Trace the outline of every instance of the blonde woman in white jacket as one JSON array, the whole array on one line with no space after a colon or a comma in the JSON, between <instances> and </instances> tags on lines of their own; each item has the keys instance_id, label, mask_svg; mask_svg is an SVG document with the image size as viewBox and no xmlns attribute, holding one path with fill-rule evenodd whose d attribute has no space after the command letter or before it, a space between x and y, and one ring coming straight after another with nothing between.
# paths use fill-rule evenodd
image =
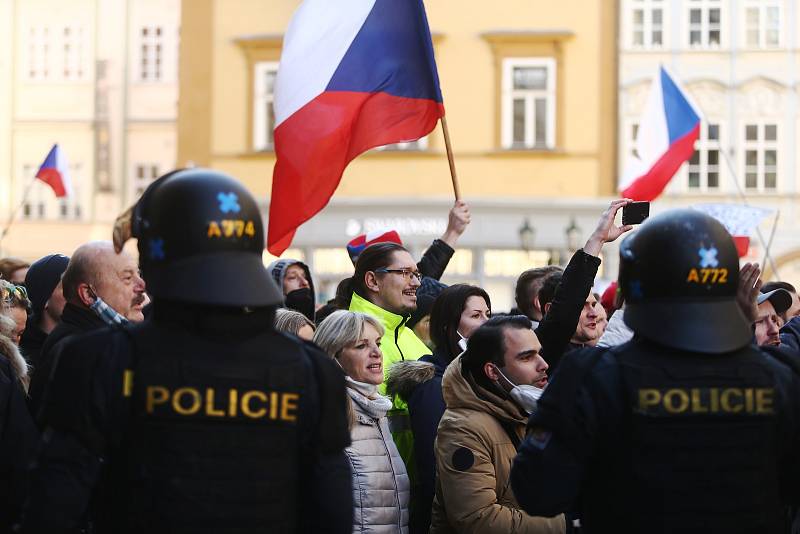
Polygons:
<instances>
[{"instance_id":1,"label":"blonde woman in white jacket","mask_svg":"<svg viewBox=\"0 0 800 534\"><path fill-rule=\"evenodd\" d=\"M391 400L379 394L376 388L384 381L383 358L379 344L384 332L382 325L372 317L359 313L341 310L333 313L319 325L313 340L340 364L346 375L347 390L350 398L351 444L346 450L351 466L355 507L354 512L354 533L408 533L410 492L410 484L406 469L390 433L386 414L392 406Z\"/></svg>"}]
</instances>

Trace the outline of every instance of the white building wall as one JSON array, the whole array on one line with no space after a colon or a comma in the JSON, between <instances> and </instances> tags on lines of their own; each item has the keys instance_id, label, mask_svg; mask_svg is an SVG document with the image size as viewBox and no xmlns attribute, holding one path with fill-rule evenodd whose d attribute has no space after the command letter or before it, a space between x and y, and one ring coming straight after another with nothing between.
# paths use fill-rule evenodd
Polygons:
<instances>
[{"instance_id":1,"label":"white building wall","mask_svg":"<svg viewBox=\"0 0 800 534\"><path fill-rule=\"evenodd\" d=\"M110 225L119 212L135 200L132 187L133 162L144 160L156 162L161 173L174 167L176 148L177 64L180 0L0 0L0 219L4 220L20 205L17 221L0 245L0 256L17 255L31 259L55 250L66 252L63 245L75 246L87 238L110 238ZM56 199L50 189L32 178L52 145L58 141L71 164L76 197L66 202ZM141 64L141 43L136 34L147 26L164 28L161 43L162 79L144 81L133 75ZM29 201L26 206L20 204L27 189ZM52 222L64 223L55 233Z\"/></svg>"},{"instance_id":2,"label":"white building wall","mask_svg":"<svg viewBox=\"0 0 800 534\"><path fill-rule=\"evenodd\" d=\"M781 211L771 251L780 278L800 285L800 266L794 266L795 256L800 259L800 237L795 230L800 221L796 206L798 187L797 151L800 146L798 135L798 56L797 52L798 0L755 1L741 0L659 0L649 0L646 6L664 9L664 42L662 47L649 48L633 45L633 11L643 6L640 0L623 0L621 4L620 65L620 141L619 158L620 168L624 168L628 154L632 149L632 124L638 122L649 90L650 80L660 64L668 66L700 108L709 123L720 124L720 138L717 147L720 151L718 188L689 188L687 164L676 174L664 195L653 204L656 210L705 202L746 203ZM777 187L773 190L750 190L745 187L745 128L747 124L777 124ZM775 5L781 10L780 41L776 47L755 47L747 45L745 28L748 6ZM721 9L721 42L719 46L692 47L689 42L689 10L700 5ZM749 259L762 262L764 248L754 233ZM774 219L768 219L759 227L764 240L768 241ZM733 170L728 168L725 155L729 158ZM770 268L766 275L776 278Z\"/></svg>"}]
</instances>

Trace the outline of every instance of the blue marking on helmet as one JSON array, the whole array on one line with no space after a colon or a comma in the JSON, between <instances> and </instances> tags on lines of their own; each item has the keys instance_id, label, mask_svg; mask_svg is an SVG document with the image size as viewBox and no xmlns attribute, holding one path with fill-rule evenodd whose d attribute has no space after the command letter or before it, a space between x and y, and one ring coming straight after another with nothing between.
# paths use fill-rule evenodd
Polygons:
<instances>
[{"instance_id":1,"label":"blue marking on helmet","mask_svg":"<svg viewBox=\"0 0 800 534\"><path fill-rule=\"evenodd\" d=\"M718 266L719 262L716 257L718 253L717 249L713 246L708 249L701 247L698 252L701 258L700 265L701 268L709 268L707 267L715 268Z\"/></svg>"},{"instance_id":2,"label":"blue marking on helmet","mask_svg":"<svg viewBox=\"0 0 800 534\"><path fill-rule=\"evenodd\" d=\"M151 260L162 260L165 258L164 247L164 239L159 238L149 240L149 255Z\"/></svg>"},{"instance_id":3,"label":"blue marking on helmet","mask_svg":"<svg viewBox=\"0 0 800 534\"><path fill-rule=\"evenodd\" d=\"M224 213L240 213L241 208L238 202L238 196L232 192L226 193L221 192L217 194L217 199L220 204L219 209Z\"/></svg>"},{"instance_id":4,"label":"blue marking on helmet","mask_svg":"<svg viewBox=\"0 0 800 534\"><path fill-rule=\"evenodd\" d=\"M635 280L630 282L629 286L630 288L630 294L632 298L640 299L644 297L642 288L640 280Z\"/></svg>"}]
</instances>

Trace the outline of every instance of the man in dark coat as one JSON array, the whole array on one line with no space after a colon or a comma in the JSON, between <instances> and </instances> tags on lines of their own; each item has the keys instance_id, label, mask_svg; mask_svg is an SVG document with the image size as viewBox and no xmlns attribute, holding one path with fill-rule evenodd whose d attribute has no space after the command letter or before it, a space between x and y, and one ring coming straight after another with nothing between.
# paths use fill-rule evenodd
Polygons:
<instances>
[{"instance_id":1,"label":"man in dark coat","mask_svg":"<svg viewBox=\"0 0 800 534\"><path fill-rule=\"evenodd\" d=\"M31 304L31 312L28 318L27 325L20 344L23 355L34 368L38 367L41 349L47 337L56 327L60 321L65 303L61 281L61 277L69 262L69 257L62 254L50 254L34 262L28 270L25 279L25 285Z\"/></svg>"}]
</instances>

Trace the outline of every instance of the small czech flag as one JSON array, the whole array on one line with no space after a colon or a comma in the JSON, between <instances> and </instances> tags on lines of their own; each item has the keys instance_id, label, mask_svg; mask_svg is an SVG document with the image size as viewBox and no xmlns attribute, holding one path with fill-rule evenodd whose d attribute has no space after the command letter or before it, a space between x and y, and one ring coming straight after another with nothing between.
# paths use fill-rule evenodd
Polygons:
<instances>
[{"instance_id":1,"label":"small czech flag","mask_svg":"<svg viewBox=\"0 0 800 534\"><path fill-rule=\"evenodd\" d=\"M35 177L51 187L58 198L72 196L72 186L69 171L69 166L63 151L58 144L54 144L44 161L37 172Z\"/></svg>"}]
</instances>

